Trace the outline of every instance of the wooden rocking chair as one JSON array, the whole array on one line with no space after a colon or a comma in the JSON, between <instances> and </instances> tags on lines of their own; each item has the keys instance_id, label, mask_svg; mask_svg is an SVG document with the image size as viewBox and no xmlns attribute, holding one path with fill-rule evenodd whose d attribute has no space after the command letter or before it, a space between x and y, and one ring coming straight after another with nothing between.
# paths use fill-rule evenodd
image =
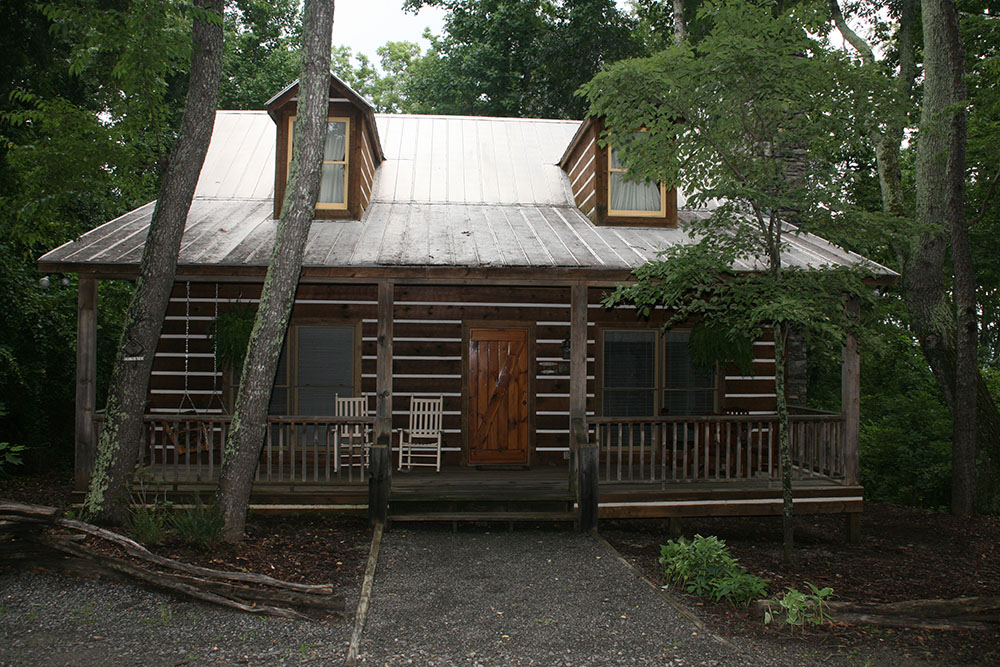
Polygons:
<instances>
[{"instance_id":1,"label":"wooden rocking chair","mask_svg":"<svg viewBox=\"0 0 1000 667\"><path fill-rule=\"evenodd\" d=\"M410 469L415 466L435 467L436 471L440 472L441 460L443 397L429 398L419 398L412 395L409 416L409 429L400 429L399 442L399 469L406 467ZM414 458L421 459L414 462Z\"/></svg>"},{"instance_id":2,"label":"wooden rocking chair","mask_svg":"<svg viewBox=\"0 0 1000 667\"><path fill-rule=\"evenodd\" d=\"M356 465L364 467L368 467L369 451L369 430L367 426L359 424L342 424L337 427L339 448L336 460L337 468ZM368 397L340 397L335 393L335 417L368 417Z\"/></svg>"}]
</instances>

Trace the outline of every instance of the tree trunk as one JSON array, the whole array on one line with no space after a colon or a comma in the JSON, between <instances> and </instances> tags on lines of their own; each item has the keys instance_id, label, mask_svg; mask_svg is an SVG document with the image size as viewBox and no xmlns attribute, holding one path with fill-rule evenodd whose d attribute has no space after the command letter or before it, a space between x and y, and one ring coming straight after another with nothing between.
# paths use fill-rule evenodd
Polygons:
<instances>
[{"instance_id":1,"label":"tree trunk","mask_svg":"<svg viewBox=\"0 0 1000 667\"><path fill-rule=\"evenodd\" d=\"M675 45L682 45L687 39L687 25L684 13L684 0L673 0L673 6L672 13L673 23L674 41Z\"/></svg>"},{"instance_id":2,"label":"tree trunk","mask_svg":"<svg viewBox=\"0 0 1000 667\"><path fill-rule=\"evenodd\" d=\"M240 541L243 536L254 471L257 465L267 426L266 419L272 386L297 288L304 253L320 187L321 166L328 113L331 38L334 4L332 0L306 0L303 12L303 39L296 125L296 134L288 182L275 242L264 283L245 361L229 437L226 443L218 493L219 508L224 520L222 539L231 542Z\"/></svg>"},{"instance_id":3,"label":"tree trunk","mask_svg":"<svg viewBox=\"0 0 1000 667\"><path fill-rule=\"evenodd\" d=\"M940 218L924 221L930 224L905 247L900 249L900 264L903 268L903 295L909 317L909 326L918 340L944 399L951 410L956 425L968 417L955 415L955 394L958 358L955 312L944 282L945 259L947 255L949 235ZM979 506L996 510L1000 509L1000 413L977 367L974 372L976 391L976 446L978 450L979 474L975 487L979 489ZM899 218L909 217L905 207L899 164L900 147L906 122L905 108L891 120L883 133L874 139L884 212ZM904 106L910 100L917 70L914 53L914 30L917 8L916 0L906 0L902 4L897 43L900 56L900 72L897 82L897 99ZM854 46L868 62L874 62L874 55L869 46L847 27L836 0L830 0L832 17L846 40ZM947 85L956 84L951 68L962 61L949 60L941 64L945 77L952 77ZM964 351L972 348L968 339L971 330L966 316ZM967 262L961 270L967 278L971 274L971 263ZM969 304L974 302L966 296L962 308L969 314ZM966 371L964 382L970 382Z\"/></svg>"},{"instance_id":4,"label":"tree trunk","mask_svg":"<svg viewBox=\"0 0 1000 667\"><path fill-rule=\"evenodd\" d=\"M187 98L178 137L171 151L143 251L139 273L115 359L104 424L97 445L96 461L83 507L84 514L117 523L123 523L128 517L129 483L137 461L139 447L144 441L144 413L150 374L162 324L174 280L179 250L188 213L213 130L220 80L223 49L223 28L221 22L225 0L199 0L201 7L220 16L219 22L208 23L195 19L192 36L194 45Z\"/></svg>"},{"instance_id":5,"label":"tree trunk","mask_svg":"<svg viewBox=\"0 0 1000 667\"><path fill-rule=\"evenodd\" d=\"M794 558L794 535L793 500L789 430L789 418L785 390L784 368L785 364L785 328L776 322L773 326L774 337L776 410L777 414L779 455L782 474L782 491L783 505L782 518L783 540L783 557L786 562L792 562Z\"/></svg>"},{"instance_id":6,"label":"tree trunk","mask_svg":"<svg viewBox=\"0 0 1000 667\"><path fill-rule=\"evenodd\" d=\"M952 512L958 515L970 515L975 509L976 398L978 374L977 349L976 284L964 211L965 151L966 137L964 67L964 55L954 0L922 0L925 70L924 97L917 151L916 180L916 217L919 224L926 226L944 224L949 236L954 274L954 312L947 312L954 320L954 384L949 388L952 393L953 439Z\"/></svg>"}]
</instances>

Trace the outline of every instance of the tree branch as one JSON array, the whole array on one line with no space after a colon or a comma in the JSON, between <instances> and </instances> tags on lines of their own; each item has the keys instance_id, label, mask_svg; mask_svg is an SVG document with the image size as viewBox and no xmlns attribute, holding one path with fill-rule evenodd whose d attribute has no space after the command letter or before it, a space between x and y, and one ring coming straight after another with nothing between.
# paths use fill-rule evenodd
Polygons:
<instances>
[{"instance_id":1,"label":"tree branch","mask_svg":"<svg viewBox=\"0 0 1000 667\"><path fill-rule=\"evenodd\" d=\"M837 0L831 0L829 1L831 15L836 26L846 41L854 47L861 55L864 60L869 63L875 63L875 58L874 53L870 45L848 26Z\"/></svg>"},{"instance_id":2,"label":"tree branch","mask_svg":"<svg viewBox=\"0 0 1000 667\"><path fill-rule=\"evenodd\" d=\"M985 216L989 202L993 195L1000 180L1000 170L994 175L994 176L989 186L981 206L980 212L974 219L969 222L969 228L980 222Z\"/></svg>"}]
</instances>

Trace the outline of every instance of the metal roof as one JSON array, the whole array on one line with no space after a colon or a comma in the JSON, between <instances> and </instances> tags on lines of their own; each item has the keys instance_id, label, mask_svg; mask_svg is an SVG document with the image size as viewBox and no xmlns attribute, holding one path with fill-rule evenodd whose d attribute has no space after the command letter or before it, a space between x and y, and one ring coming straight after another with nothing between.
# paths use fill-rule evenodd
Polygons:
<instances>
[{"instance_id":1,"label":"metal roof","mask_svg":"<svg viewBox=\"0 0 1000 667\"><path fill-rule=\"evenodd\" d=\"M387 158L377 171L374 199L363 221L317 221L312 225L305 257L305 268L398 267L463 267L468 269L549 268L628 271L656 257L660 250L692 240L679 228L596 226L572 204L567 177L556 164L581 122L575 121L377 114L376 118ZM272 218L275 126L265 112L221 112L218 116L211 144L191 207L178 263L182 267L265 267L278 225ZM117 267L126 272L138 264L153 208L152 202L95 229L43 256L38 263L41 270L83 271ZM895 273L810 234L788 235L785 259L793 267L868 263L876 275L891 276ZM681 209L680 222L708 216L710 211ZM744 263L738 271L759 268Z\"/></svg>"}]
</instances>

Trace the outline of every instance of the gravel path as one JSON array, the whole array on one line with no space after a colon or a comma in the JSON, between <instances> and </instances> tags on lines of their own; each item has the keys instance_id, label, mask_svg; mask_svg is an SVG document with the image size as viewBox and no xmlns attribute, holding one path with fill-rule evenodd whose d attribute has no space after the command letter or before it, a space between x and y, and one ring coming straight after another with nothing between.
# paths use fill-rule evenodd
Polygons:
<instances>
[{"instance_id":1,"label":"gravel path","mask_svg":"<svg viewBox=\"0 0 1000 667\"><path fill-rule=\"evenodd\" d=\"M808 664L809 656L770 655L760 647L723 642L696 627L614 555L613 551L590 537L568 532L448 532L430 527L413 530L391 529L384 537L369 615L360 650L360 665L463 665L488 667L510 665L583 666L594 665L699 665Z\"/></svg>"},{"instance_id":2,"label":"gravel path","mask_svg":"<svg viewBox=\"0 0 1000 667\"><path fill-rule=\"evenodd\" d=\"M721 641L683 616L604 544L573 532L451 532L439 527L404 529L394 527L384 537L359 663L363 665L457 665L477 667L532 665L563 667L655 665L804 665L819 662L812 654L752 645L741 639ZM127 584L27 572L0 573L0 665L24 665L343 664L352 627L348 624L304 622L254 616L206 604L183 600Z\"/></svg>"},{"instance_id":3,"label":"gravel path","mask_svg":"<svg viewBox=\"0 0 1000 667\"><path fill-rule=\"evenodd\" d=\"M126 584L26 572L0 574L0 665L124 665L239 664L263 665L312 663L319 664L342 664L352 629L347 624L301 622L255 616L206 604L185 601Z\"/></svg>"}]
</instances>

